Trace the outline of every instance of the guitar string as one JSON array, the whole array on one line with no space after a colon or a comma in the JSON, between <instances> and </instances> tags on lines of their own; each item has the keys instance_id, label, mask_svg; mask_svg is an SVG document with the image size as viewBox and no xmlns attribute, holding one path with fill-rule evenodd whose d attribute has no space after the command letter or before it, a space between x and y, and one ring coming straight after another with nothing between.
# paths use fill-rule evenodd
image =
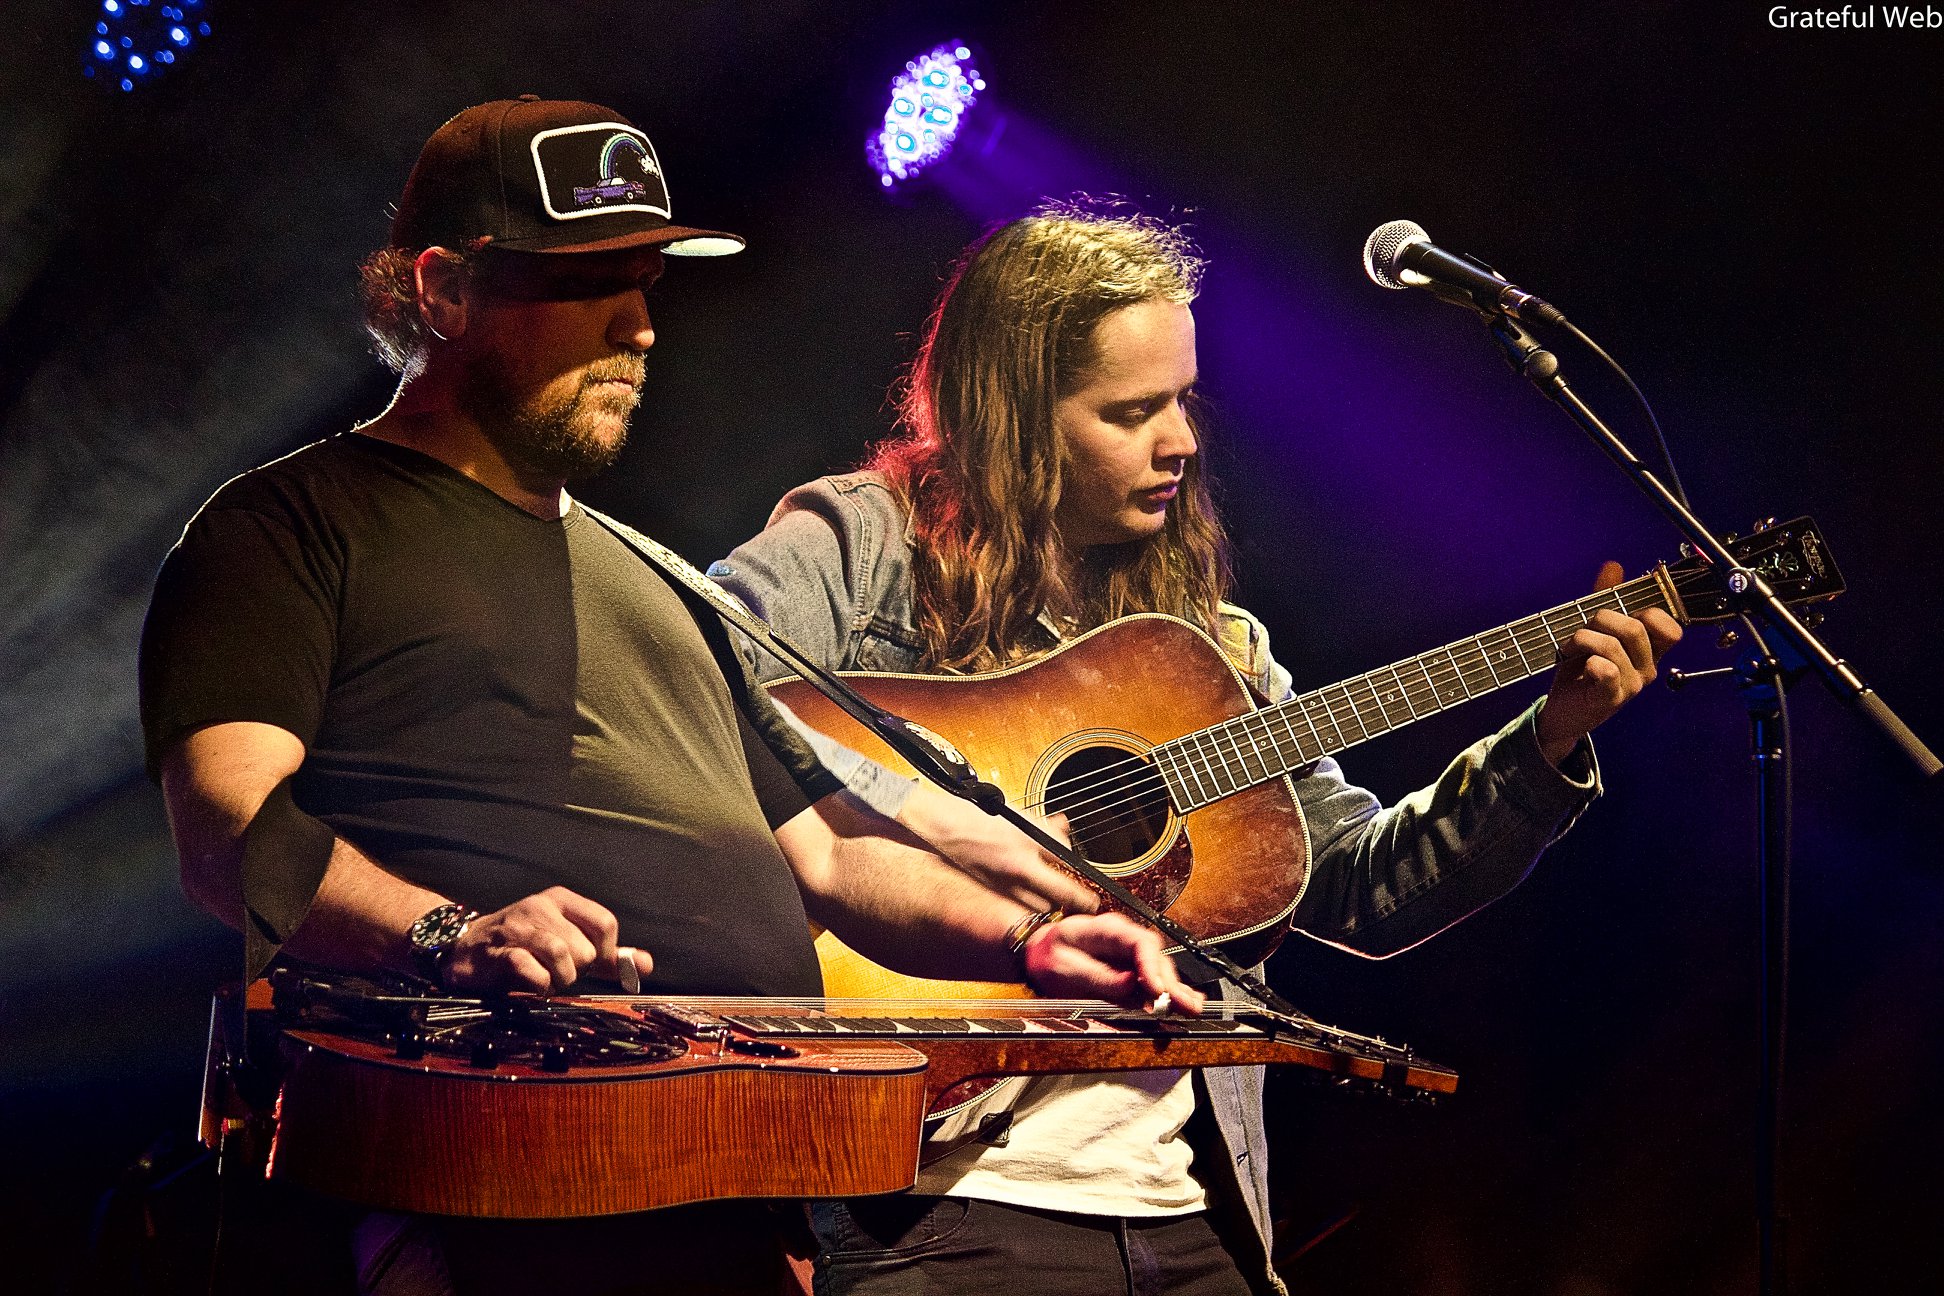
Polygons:
<instances>
[{"instance_id":1,"label":"guitar string","mask_svg":"<svg viewBox=\"0 0 1944 1296\"><path fill-rule=\"evenodd\" d=\"M1652 591L1645 605L1664 605L1653 577L1643 577L1348 680L1306 693L1265 710L1250 712L1077 776L1049 784L1043 797L1023 804L1025 809L1040 811L1059 799L1073 829L1095 834L1115 830L1149 813L1156 784L1168 800L1168 779L1155 762L1155 753L1164 751L1205 787L1234 783L1230 757L1222 752L1219 739L1226 736L1245 780L1219 793L1224 796L1276 777L1310 758L1288 719L1293 710L1321 740L1310 708L1318 703L1343 742L1335 751L1395 730L1450 705L1444 690L1455 684L1466 701L1489 689L1473 690L1470 678L1482 665L1493 689L1539 674L1550 661L1534 669L1526 647L1555 649L1601 610L1611 607L1628 614L1627 595L1633 591ZM1507 681L1492 664L1487 642L1499 636L1519 657L1520 674ZM1415 665L1431 688L1426 711L1420 714L1412 685L1405 683L1398 668ZM1290 763L1271 727L1272 718L1282 720L1299 759ZM1354 691L1361 687L1385 724L1377 728L1365 721ZM1338 712L1339 703L1347 704L1360 737L1349 740ZM1263 773L1252 772L1235 735L1247 738ZM1256 738L1266 739L1282 768L1272 773ZM1570 611L1577 622L1562 633L1552 626L1555 618ZM1388 670L1398 688L1388 696L1376 677ZM1390 711L1400 699L1408 712L1405 720L1393 720ZM1470 666L1459 664L1456 649L1465 647ZM1213 748L1215 759L1211 761L1203 743ZM1440 655L1448 664L1430 665Z\"/></svg>"},{"instance_id":2,"label":"guitar string","mask_svg":"<svg viewBox=\"0 0 1944 1296\"><path fill-rule=\"evenodd\" d=\"M1630 613L1625 596L1631 591L1653 588L1648 576L1472 637L1467 652L1480 660L1461 668L1452 651L1466 640L1288 700L1276 706L1235 717L1185 737L1222 733L1235 753L1233 762L1211 738L1222 776L1204 752L1180 745L1181 738L1066 780L1048 784L1045 796L1025 806L1039 811L1058 799L1070 800L1062 809L1074 829L1096 834L1116 829L1150 813L1155 785L1167 793L1167 778L1152 758L1162 748L1186 762L1199 781L1219 787L1233 781L1230 764L1239 765L1246 780L1222 792L1223 796L1266 781L1309 759L1287 718L1290 710L1301 710L1306 725L1315 732L1310 703L1321 702L1340 735L1344 734L1330 693L1333 689L1349 705L1362 737L1345 741L1344 747L1387 733L1453 704L1442 699L1445 688L1455 683L1467 700L1490 688L1473 691L1467 673L1478 675L1481 665L1495 688L1529 678L1553 663L1550 657L1535 669L1526 648L1555 648L1590 621L1592 614L1609 607ZM1492 667L1486 641L1502 636L1499 654L1509 645L1518 656L1520 674L1508 680ZM1434 692L1422 700L1398 671L1415 664ZM1353 690L1361 687L1385 724L1381 728L1364 721ZM1290 763L1269 722L1281 718L1300 759ZM1554 629L1551 621L1569 610L1582 618L1563 634ZM1263 773L1255 774L1235 737L1239 732L1248 742ZM1270 774L1271 762L1264 758L1258 737L1267 742L1283 767ZM1425 660L1441 653L1451 661L1433 671ZM1070 798L1105 785L1106 793L1075 802ZM1376 680L1385 671L1391 672L1396 691ZM1391 714L1401 700L1408 718L1394 721ZM1657 589L1648 602L1661 605Z\"/></svg>"},{"instance_id":3,"label":"guitar string","mask_svg":"<svg viewBox=\"0 0 1944 1296\"><path fill-rule=\"evenodd\" d=\"M1387 729L1359 723L1364 740L1399 728L1413 720L1446 708L1440 697L1444 687L1456 682L1466 690L1467 697L1473 696L1465 670L1440 665L1435 675L1426 668L1424 659L1445 652L1441 648L1413 659L1408 659L1352 679L1304 694L1260 711L1248 712L1189 735L1157 745L1153 749L1095 769L1084 775L1049 784L1045 798L1028 804L1028 808L1041 808L1058 798L1072 798L1096 785L1117 780L1131 767L1137 766L1143 771L1155 769L1150 757L1165 747L1193 762L1198 770L1212 774L1216 767L1203 753L1181 745L1188 739L1199 739L1216 731L1242 732L1247 738L1260 760L1261 748L1255 743L1258 736L1268 741L1280 757L1284 741L1275 737L1269 723L1273 719L1286 719L1286 712L1299 709L1306 712L1314 701L1332 709L1337 705L1326 696L1333 690L1354 706L1353 690L1361 686L1366 692L1368 705L1376 708L1384 717ZM1537 644L1555 646L1571 635L1558 635L1545 626L1534 624L1525 630L1506 634L1506 640L1519 653L1525 673L1518 678L1527 678L1544 668L1532 668L1525 652L1526 639L1537 633ZM1428 710L1419 713L1416 703L1426 700L1401 678L1398 668L1417 665L1436 691L1428 698ZM1483 641L1502 632L1513 631L1512 625L1474 636L1482 657ZM1387 671L1392 672L1398 691L1391 692L1388 685L1380 685L1374 678ZM1391 714L1401 700L1409 713L1409 719L1392 721ZM1079 812L1085 814L1096 802L1082 800L1076 804ZM1536 623L1573 605L1564 605L1559 609L1528 620ZM1234 763L1241 763L1247 773L1247 764L1231 737L1231 745L1238 752ZM1225 773L1231 762L1229 757L1221 755L1218 746L1217 753ZM1299 759L1314 760L1297 743ZM1470 674L1477 675L1481 665L1470 666ZM1314 722L1306 714L1305 721L1313 730ZM1613 604L1624 609L1624 604L1615 599ZM1263 780L1251 776L1250 784ZM1489 662L1483 668L1490 674ZM1071 816L1074 808L1065 807Z\"/></svg>"},{"instance_id":4,"label":"guitar string","mask_svg":"<svg viewBox=\"0 0 1944 1296\"><path fill-rule=\"evenodd\" d=\"M1061 807L1076 833L1098 835L1154 814L1157 787L1166 801L1167 781L1155 762L1138 755L1048 787L1046 797L1028 805L1039 810L1062 797L1069 803ZM1174 752L1186 757L1199 782L1214 784L1224 796L1282 775L1309 757L1296 739L1297 761L1290 760L1271 726L1272 719L1282 718L1292 740L1296 735L1281 707L1244 715L1210 728L1227 738L1234 757L1222 752L1219 741L1209 740L1220 763L1220 775L1205 753L1175 746ZM1356 714L1359 737L1344 740L1343 748L1394 730L1445 707L1436 697L1429 698L1426 711L1419 712L1414 695L1395 667L1386 667L1398 687L1394 692L1374 679L1380 672L1335 687ZM1494 688L1537 675L1515 637L1506 639L1520 653L1520 674L1511 680L1491 671ZM1381 726L1363 720L1352 689L1363 687L1369 705L1383 717ZM1090 791L1108 784L1106 793L1078 801L1071 800L1082 787ZM1392 716L1400 700L1409 714L1401 720ZM1246 740L1254 757L1254 767L1236 737ZM1272 761L1263 754L1262 742L1267 742L1276 759ZM1333 709L1335 704L1319 690L1316 697ZM1283 706L1304 706L1311 694ZM1244 778L1238 782L1231 771L1239 765ZM1467 698L1474 695L1461 674ZM1305 708L1305 724L1316 729ZM1539 642L1558 641L1550 634Z\"/></svg>"},{"instance_id":5,"label":"guitar string","mask_svg":"<svg viewBox=\"0 0 1944 1296\"><path fill-rule=\"evenodd\" d=\"M783 1008L821 1014L839 1021L880 1019L903 1012L911 1019L1028 1020L1038 1019L1071 1021L1160 1020L1168 1018L1098 1000L883 997L856 998L818 997L592 995L572 997L574 1002L620 1003L629 1005L686 1007L719 1015L767 1016L765 1009ZM1314 1032L1318 1038L1296 1043L1349 1042L1395 1054L1401 1051L1380 1037L1360 1034L1299 1014L1289 1020ZM1263 1016L1259 1006L1211 1000L1204 1008L1199 1019L1230 1021ZM950 1016L935 1011L942 1008L953 1010Z\"/></svg>"}]
</instances>

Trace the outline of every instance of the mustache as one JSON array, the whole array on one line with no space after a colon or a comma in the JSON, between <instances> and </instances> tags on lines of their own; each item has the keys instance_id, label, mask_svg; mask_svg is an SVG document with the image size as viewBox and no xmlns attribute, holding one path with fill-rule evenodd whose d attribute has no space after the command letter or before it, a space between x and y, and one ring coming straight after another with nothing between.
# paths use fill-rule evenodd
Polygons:
<instances>
[{"instance_id":1,"label":"mustache","mask_svg":"<svg viewBox=\"0 0 1944 1296\"><path fill-rule=\"evenodd\" d=\"M645 363L640 356L621 355L592 366L584 373L583 387L605 381L624 381L637 388L641 387L645 379Z\"/></svg>"}]
</instances>

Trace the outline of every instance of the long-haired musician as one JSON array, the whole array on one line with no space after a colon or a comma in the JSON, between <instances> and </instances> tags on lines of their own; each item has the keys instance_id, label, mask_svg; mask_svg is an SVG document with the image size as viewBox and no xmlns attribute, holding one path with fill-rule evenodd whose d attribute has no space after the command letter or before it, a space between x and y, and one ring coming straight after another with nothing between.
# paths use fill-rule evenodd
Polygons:
<instances>
[{"instance_id":1,"label":"long-haired musician","mask_svg":"<svg viewBox=\"0 0 1944 1296\"><path fill-rule=\"evenodd\" d=\"M1136 213L1090 205L1054 204L991 231L964 253L938 299L899 399L899 429L857 473L821 479L790 492L765 528L711 572L783 633L835 668L934 673L1010 668L1128 613L1167 612L1204 630L1265 702L1291 696L1291 676L1273 660L1263 625L1230 602L1227 546L1198 451L1194 302L1204 263L1182 230ZM1260 1070L1229 1069L1013 1081L1004 1137L972 1143L924 1169L914 1196L818 1206L820 1292L1149 1290L1206 1293L1273 1290ZM1413 946L1510 889L1599 792L1587 734L1643 688L1680 629L1666 614L1602 612L1564 643L1547 698L1457 757L1435 783L1387 808L1325 758L1294 781L1312 852L1312 876L1294 918L1300 930L1378 958ZM988 870L996 839L937 825L941 794L824 747L831 768L969 870L1016 895L1037 885L1047 908L1084 906L1072 886ZM1200 1104L1211 1118L1198 1148L1183 1134Z\"/></svg>"}]
</instances>

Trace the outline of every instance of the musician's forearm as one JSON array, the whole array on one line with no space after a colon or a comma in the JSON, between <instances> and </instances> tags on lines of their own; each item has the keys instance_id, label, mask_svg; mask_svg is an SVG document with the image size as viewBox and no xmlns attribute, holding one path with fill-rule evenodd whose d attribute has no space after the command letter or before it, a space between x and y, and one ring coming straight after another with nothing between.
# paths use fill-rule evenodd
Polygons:
<instances>
[{"instance_id":1,"label":"musician's forearm","mask_svg":"<svg viewBox=\"0 0 1944 1296\"><path fill-rule=\"evenodd\" d=\"M415 919L447 898L383 870L347 842L336 840L319 889L306 917L282 948L296 957L339 968L413 970L406 935ZM233 929L241 930L245 922L240 882L243 836L186 834L177 829L184 890L191 900Z\"/></svg>"},{"instance_id":2,"label":"musician's forearm","mask_svg":"<svg viewBox=\"0 0 1944 1296\"><path fill-rule=\"evenodd\" d=\"M414 920L450 898L388 873L346 841L336 842L320 888L307 916L283 947L294 956L333 967L414 972L407 935Z\"/></svg>"},{"instance_id":3,"label":"musician's forearm","mask_svg":"<svg viewBox=\"0 0 1944 1296\"><path fill-rule=\"evenodd\" d=\"M886 879L894 904L830 905L816 919L869 958L905 975L929 978L989 981L1019 981L1023 975L1018 960L1005 949L1007 933L1028 911L1024 906L1005 900L941 865L940 886L910 877L910 870L899 870L900 877Z\"/></svg>"},{"instance_id":4,"label":"musician's forearm","mask_svg":"<svg viewBox=\"0 0 1944 1296\"><path fill-rule=\"evenodd\" d=\"M1029 909L990 890L944 862L913 835L841 794L825 799L778 831L778 839L799 879L811 917L869 957L907 975L979 980L1017 980L1021 971L1006 947L1007 933Z\"/></svg>"},{"instance_id":5,"label":"musician's forearm","mask_svg":"<svg viewBox=\"0 0 1944 1296\"><path fill-rule=\"evenodd\" d=\"M183 892L198 906L238 931L246 924L241 874L247 841L269 832L268 855L294 860L308 851L329 852L319 888L306 916L284 946L292 955L337 967L411 969L406 934L416 918L446 898L394 876L298 810L277 787L301 762L304 752L295 737L266 725L231 723L192 733L165 762L162 779L172 832L179 853Z\"/></svg>"}]
</instances>

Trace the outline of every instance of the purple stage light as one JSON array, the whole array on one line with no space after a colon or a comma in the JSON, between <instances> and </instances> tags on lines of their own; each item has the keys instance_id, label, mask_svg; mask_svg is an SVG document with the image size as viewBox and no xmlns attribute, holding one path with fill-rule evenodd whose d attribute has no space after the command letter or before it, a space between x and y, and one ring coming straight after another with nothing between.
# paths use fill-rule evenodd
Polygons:
<instances>
[{"instance_id":1,"label":"purple stage light","mask_svg":"<svg viewBox=\"0 0 1944 1296\"><path fill-rule=\"evenodd\" d=\"M878 129L866 142L866 156L887 191L916 178L927 167L945 157L963 130L965 118L987 85L976 68L971 66L971 50L962 43L947 42L908 62L891 84L889 101Z\"/></svg>"}]
</instances>

